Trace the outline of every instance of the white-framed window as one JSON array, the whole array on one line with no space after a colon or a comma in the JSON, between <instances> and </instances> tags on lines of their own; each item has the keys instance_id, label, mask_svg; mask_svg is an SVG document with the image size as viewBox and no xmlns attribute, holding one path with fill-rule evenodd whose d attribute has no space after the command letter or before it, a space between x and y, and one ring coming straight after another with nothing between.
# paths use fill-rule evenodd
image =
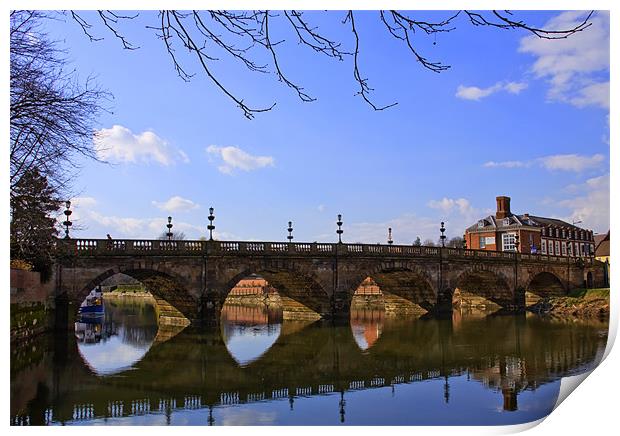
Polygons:
<instances>
[{"instance_id":1,"label":"white-framed window","mask_svg":"<svg viewBox=\"0 0 620 436\"><path fill-rule=\"evenodd\" d=\"M562 244L562 256L567 256L567 243L563 241Z\"/></svg>"},{"instance_id":2,"label":"white-framed window","mask_svg":"<svg viewBox=\"0 0 620 436\"><path fill-rule=\"evenodd\" d=\"M547 254L547 241L544 239L542 239L541 242L541 253L543 254Z\"/></svg>"},{"instance_id":3,"label":"white-framed window","mask_svg":"<svg viewBox=\"0 0 620 436\"><path fill-rule=\"evenodd\" d=\"M560 241L555 241L555 255L558 256L560 255Z\"/></svg>"},{"instance_id":4,"label":"white-framed window","mask_svg":"<svg viewBox=\"0 0 620 436\"><path fill-rule=\"evenodd\" d=\"M507 217L506 216L503 220L503 225L505 226L509 226L510 224L510 219Z\"/></svg>"},{"instance_id":5,"label":"white-framed window","mask_svg":"<svg viewBox=\"0 0 620 436\"><path fill-rule=\"evenodd\" d=\"M543 227L542 230L542 236L546 236L546 228Z\"/></svg>"},{"instance_id":6,"label":"white-framed window","mask_svg":"<svg viewBox=\"0 0 620 436\"><path fill-rule=\"evenodd\" d=\"M478 223L478 227L480 228L484 227L484 220L479 220Z\"/></svg>"},{"instance_id":7,"label":"white-framed window","mask_svg":"<svg viewBox=\"0 0 620 436\"><path fill-rule=\"evenodd\" d=\"M548 254L550 255L554 255L554 248L553 241L549 241L548 248Z\"/></svg>"},{"instance_id":8,"label":"white-framed window","mask_svg":"<svg viewBox=\"0 0 620 436\"><path fill-rule=\"evenodd\" d=\"M555 230L555 237L557 238L561 237L559 235L559 230L557 227Z\"/></svg>"},{"instance_id":9,"label":"white-framed window","mask_svg":"<svg viewBox=\"0 0 620 436\"><path fill-rule=\"evenodd\" d=\"M573 246L572 242L569 241L567 245L567 252L568 256L573 256Z\"/></svg>"},{"instance_id":10,"label":"white-framed window","mask_svg":"<svg viewBox=\"0 0 620 436\"><path fill-rule=\"evenodd\" d=\"M502 251L516 251L515 246L515 233L503 233L502 236Z\"/></svg>"},{"instance_id":11,"label":"white-framed window","mask_svg":"<svg viewBox=\"0 0 620 436\"><path fill-rule=\"evenodd\" d=\"M564 229L562 229L562 238L566 238L566 230Z\"/></svg>"},{"instance_id":12,"label":"white-framed window","mask_svg":"<svg viewBox=\"0 0 620 436\"><path fill-rule=\"evenodd\" d=\"M485 249L486 247L486 237L484 236L480 236L479 239L479 246L481 249Z\"/></svg>"},{"instance_id":13,"label":"white-framed window","mask_svg":"<svg viewBox=\"0 0 620 436\"><path fill-rule=\"evenodd\" d=\"M594 245L592 244L590 244L590 255L594 255L595 253Z\"/></svg>"},{"instance_id":14,"label":"white-framed window","mask_svg":"<svg viewBox=\"0 0 620 436\"><path fill-rule=\"evenodd\" d=\"M580 245L579 243L575 243L576 249L576 256L579 257L581 256Z\"/></svg>"}]
</instances>

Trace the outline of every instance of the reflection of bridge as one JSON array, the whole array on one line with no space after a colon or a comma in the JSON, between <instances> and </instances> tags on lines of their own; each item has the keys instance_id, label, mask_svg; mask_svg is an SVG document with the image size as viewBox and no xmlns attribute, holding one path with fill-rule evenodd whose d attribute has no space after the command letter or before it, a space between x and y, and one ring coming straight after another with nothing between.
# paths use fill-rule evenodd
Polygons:
<instances>
[{"instance_id":1,"label":"reflection of bridge","mask_svg":"<svg viewBox=\"0 0 620 436\"><path fill-rule=\"evenodd\" d=\"M603 273L599 263L589 258L581 259L517 253L414 246L351 244L200 241L117 240L76 239L57 241L56 290L59 301L80 302L91 289L111 275L121 272L140 280L158 297L166 300L190 319L205 318L218 319L221 306L229 292L241 279L252 274L260 275L276 288L282 297L284 310L312 312L323 317L348 316L352 295L365 278L370 277L379 285L387 304L404 306L409 311L435 311L449 307L456 289L459 295L474 294L508 309L524 308L526 290L539 295L564 295L569 288L582 286L587 275L593 275L595 284L602 280Z\"/></svg>"},{"instance_id":2,"label":"reflection of bridge","mask_svg":"<svg viewBox=\"0 0 620 436\"><path fill-rule=\"evenodd\" d=\"M449 377L467 373L487 387L502 392L504 407L515 408L517 393L592 367L606 340L597 336L598 328L571 323L545 323L543 329L538 318L524 317L496 317L457 323L449 320L419 320L403 326L394 321L385 324L381 337L370 349L363 351L355 344L349 325L329 328L319 323L303 326L293 322L283 324L280 337L259 359L242 367L232 358L218 330L201 331L189 328L165 342L154 345L133 369L114 376L100 377L93 375L77 354L77 349L72 338L58 345L53 358L53 377L46 377L46 385L37 389L37 397L29 401L27 409L31 424L41 424L52 418L56 421L130 415L158 411L170 412L173 408L195 408L285 398L293 403L296 397L386 386L443 377L447 384L445 393L449 395ZM24 408L13 404L12 410Z\"/></svg>"}]
</instances>

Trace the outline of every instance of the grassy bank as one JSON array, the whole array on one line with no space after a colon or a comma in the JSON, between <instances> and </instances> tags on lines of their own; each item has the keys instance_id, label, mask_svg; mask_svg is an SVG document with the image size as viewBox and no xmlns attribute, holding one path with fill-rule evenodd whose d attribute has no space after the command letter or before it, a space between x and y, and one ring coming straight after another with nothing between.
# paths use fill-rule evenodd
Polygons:
<instances>
[{"instance_id":1,"label":"grassy bank","mask_svg":"<svg viewBox=\"0 0 620 436\"><path fill-rule=\"evenodd\" d=\"M552 297L543 299L529 308L530 311L540 314L546 314L560 316L568 316L590 318L609 318L609 288L598 288L596 289L579 289L571 290L567 297Z\"/></svg>"}]
</instances>

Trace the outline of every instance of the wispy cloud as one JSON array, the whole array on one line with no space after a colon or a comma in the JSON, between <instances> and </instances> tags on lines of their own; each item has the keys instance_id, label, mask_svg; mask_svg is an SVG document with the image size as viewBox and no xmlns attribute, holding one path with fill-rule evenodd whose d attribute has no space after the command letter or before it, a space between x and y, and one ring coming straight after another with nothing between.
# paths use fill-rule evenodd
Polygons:
<instances>
[{"instance_id":1,"label":"wispy cloud","mask_svg":"<svg viewBox=\"0 0 620 436\"><path fill-rule=\"evenodd\" d=\"M591 18L591 26L584 31L576 33L565 39L549 40L530 35L521 39L519 51L533 55L536 59L531 69L537 77L547 79L550 86L547 96L549 100L562 101L580 107L593 105L609 109L609 88L610 24L609 13L605 11L597 11ZM548 21L543 27L552 30L573 28L582 22L589 12L579 11L571 11L562 13Z\"/></svg>"},{"instance_id":2,"label":"wispy cloud","mask_svg":"<svg viewBox=\"0 0 620 436\"><path fill-rule=\"evenodd\" d=\"M247 171L251 171L257 169L275 165L275 161L273 157L269 156L254 156L235 146L226 146L222 147L214 145L211 145L206 148L206 151L209 155L218 157L223 163L218 167L219 171L225 174L231 174L236 169Z\"/></svg>"},{"instance_id":3,"label":"wispy cloud","mask_svg":"<svg viewBox=\"0 0 620 436\"><path fill-rule=\"evenodd\" d=\"M157 163L166 166L172 165L177 162L189 162L189 158L182 150L174 148L152 131L145 131L136 135L129 128L119 125L115 125L108 129L104 128L96 131L94 139L94 147L97 155L100 159L114 163Z\"/></svg>"},{"instance_id":4,"label":"wispy cloud","mask_svg":"<svg viewBox=\"0 0 620 436\"><path fill-rule=\"evenodd\" d=\"M518 94L528 87L527 83L523 82L498 82L495 84L486 88L482 88L475 86L469 86L459 85L456 93L456 97L467 100L471 100L478 101L499 91L505 91L514 94Z\"/></svg>"},{"instance_id":5,"label":"wispy cloud","mask_svg":"<svg viewBox=\"0 0 620 436\"><path fill-rule=\"evenodd\" d=\"M179 196L173 196L166 201L162 202L153 201L152 204L161 210L170 212L187 211L199 208L199 205L191 200L183 198Z\"/></svg>"},{"instance_id":6,"label":"wispy cloud","mask_svg":"<svg viewBox=\"0 0 620 436\"><path fill-rule=\"evenodd\" d=\"M605 156L601 154L595 154L591 156L586 156L575 154L560 154L542 157L527 161L489 161L483 164L484 167L491 168L527 168L535 165L553 171L566 171L581 172L590 169L598 168L605 159Z\"/></svg>"},{"instance_id":7,"label":"wispy cloud","mask_svg":"<svg viewBox=\"0 0 620 436\"><path fill-rule=\"evenodd\" d=\"M600 233L605 232L609 229L610 221L610 179L608 174L603 176L588 179L582 185L570 185L571 190L580 190L582 194L572 198L560 201L558 205L570 210L570 214L565 218L568 222L582 220L584 227L591 228Z\"/></svg>"}]
</instances>

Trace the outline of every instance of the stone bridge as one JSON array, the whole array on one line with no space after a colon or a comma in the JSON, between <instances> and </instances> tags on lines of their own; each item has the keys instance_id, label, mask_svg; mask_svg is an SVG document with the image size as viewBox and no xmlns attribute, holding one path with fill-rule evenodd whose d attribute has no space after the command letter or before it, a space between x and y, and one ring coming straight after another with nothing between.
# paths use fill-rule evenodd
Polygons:
<instances>
[{"instance_id":1,"label":"stone bridge","mask_svg":"<svg viewBox=\"0 0 620 436\"><path fill-rule=\"evenodd\" d=\"M508 310L524 309L526 291L537 296L565 295L572 288L603 284L603 265L591 258L574 258L492 251L416 246L368 244L209 241L195 241L64 239L58 240L54 276L57 302L78 305L93 288L112 275L122 272L141 281L160 301L165 300L190 320L207 320L218 323L221 308L229 292L243 278L255 273L263 277L280 293L284 312L302 314L317 318L348 317L353 294L366 277L372 278L382 291L386 305L410 312L435 312L451 309L453 301L464 296L477 297L488 304L492 303Z\"/></svg>"}]
</instances>

